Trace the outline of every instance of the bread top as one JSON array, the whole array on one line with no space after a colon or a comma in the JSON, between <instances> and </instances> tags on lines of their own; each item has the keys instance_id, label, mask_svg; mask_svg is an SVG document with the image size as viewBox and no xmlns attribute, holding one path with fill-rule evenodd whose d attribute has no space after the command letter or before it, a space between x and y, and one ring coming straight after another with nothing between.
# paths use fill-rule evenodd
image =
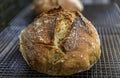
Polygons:
<instances>
[{"instance_id":1,"label":"bread top","mask_svg":"<svg viewBox=\"0 0 120 78\"><path fill-rule=\"evenodd\" d=\"M98 43L99 46L100 44L100 42L99 37L96 30L91 23L91 22L86 19L82 14L80 15L74 12L70 12L64 11L61 9L56 9L56 10L44 13L43 13L37 17L33 23L29 25L28 30L27 28L30 39L31 40L35 43L39 43L45 45L56 47L62 47L67 52L79 49L82 49L80 45L82 45L82 42L86 42L86 46L88 46L90 47L95 44ZM84 45L83 50L85 47Z\"/></svg>"}]
</instances>

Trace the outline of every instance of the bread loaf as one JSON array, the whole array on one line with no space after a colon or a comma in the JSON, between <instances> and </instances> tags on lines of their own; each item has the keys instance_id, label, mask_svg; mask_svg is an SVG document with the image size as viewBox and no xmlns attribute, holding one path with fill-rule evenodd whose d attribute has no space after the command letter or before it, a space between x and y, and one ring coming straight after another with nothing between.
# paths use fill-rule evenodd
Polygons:
<instances>
[{"instance_id":1,"label":"bread loaf","mask_svg":"<svg viewBox=\"0 0 120 78\"><path fill-rule=\"evenodd\" d=\"M100 40L97 32L93 25L92 25L90 21L89 21L81 14L80 16L74 12L70 12L64 11L60 8L53 11L48 12L44 13L39 16L25 29L21 32L20 39L20 50L25 60L30 67L35 70L41 73L44 73L50 75L63 75L61 76L69 75L80 72L84 71L89 70L92 65L100 58Z\"/></svg>"},{"instance_id":2,"label":"bread loaf","mask_svg":"<svg viewBox=\"0 0 120 78\"><path fill-rule=\"evenodd\" d=\"M46 12L52 10L56 8L59 8L58 1L59 0L34 0L33 4L34 10L37 14L41 13L42 12Z\"/></svg>"},{"instance_id":3,"label":"bread loaf","mask_svg":"<svg viewBox=\"0 0 120 78\"><path fill-rule=\"evenodd\" d=\"M39 14L43 12L47 12L51 10L56 9L60 7L61 7L65 10L72 11L83 11L84 7L81 1L82 0L34 0L33 4L33 8L36 13Z\"/></svg>"}]
</instances>

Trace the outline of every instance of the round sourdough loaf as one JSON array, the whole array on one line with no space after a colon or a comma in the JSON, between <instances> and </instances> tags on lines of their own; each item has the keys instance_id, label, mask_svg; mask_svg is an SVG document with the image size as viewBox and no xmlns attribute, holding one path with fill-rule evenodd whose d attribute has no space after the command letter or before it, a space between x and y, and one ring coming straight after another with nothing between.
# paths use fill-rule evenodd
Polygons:
<instances>
[{"instance_id":1,"label":"round sourdough loaf","mask_svg":"<svg viewBox=\"0 0 120 78\"><path fill-rule=\"evenodd\" d=\"M55 10L44 13L39 16L25 29L21 32L20 39L20 50L25 60L29 66L33 69L38 71L39 72L44 73L50 75L60 75L64 76L65 75L69 75L80 72L88 70L100 57L100 40L97 32L93 25L92 25L90 21L88 21L81 13L80 15L74 12L70 12L64 11L60 8Z\"/></svg>"}]
</instances>

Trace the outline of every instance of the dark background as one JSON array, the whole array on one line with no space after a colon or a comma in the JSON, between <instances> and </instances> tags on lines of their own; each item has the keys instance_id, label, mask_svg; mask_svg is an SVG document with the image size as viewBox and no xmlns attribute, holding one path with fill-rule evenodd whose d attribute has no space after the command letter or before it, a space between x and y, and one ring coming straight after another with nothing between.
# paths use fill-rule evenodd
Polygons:
<instances>
[{"instance_id":1,"label":"dark background","mask_svg":"<svg viewBox=\"0 0 120 78\"><path fill-rule=\"evenodd\" d=\"M32 1L33 0L0 0L0 31L2 31L7 25L10 20L15 16L17 16L15 15L19 13L20 10L21 12L21 8L22 9Z\"/></svg>"},{"instance_id":2,"label":"dark background","mask_svg":"<svg viewBox=\"0 0 120 78\"><path fill-rule=\"evenodd\" d=\"M34 0L0 0L0 32L7 26L9 21L15 16L26 6ZM119 5L120 5L120 0L116 0Z\"/></svg>"},{"instance_id":3,"label":"dark background","mask_svg":"<svg viewBox=\"0 0 120 78\"><path fill-rule=\"evenodd\" d=\"M120 7L120 0L116 0L119 5Z\"/></svg>"}]
</instances>

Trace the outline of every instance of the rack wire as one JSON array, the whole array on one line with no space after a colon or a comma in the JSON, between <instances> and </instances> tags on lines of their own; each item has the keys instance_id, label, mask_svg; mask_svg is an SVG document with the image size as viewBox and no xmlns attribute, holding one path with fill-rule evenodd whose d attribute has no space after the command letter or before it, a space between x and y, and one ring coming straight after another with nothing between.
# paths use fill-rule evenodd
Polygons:
<instances>
[{"instance_id":1,"label":"rack wire","mask_svg":"<svg viewBox=\"0 0 120 78\"><path fill-rule=\"evenodd\" d=\"M120 43L120 11L118 6L116 5L118 4L113 4L105 7L101 7L95 8L97 7L86 7L86 11L83 12L83 13L88 19L92 21L96 28L99 34L101 42L101 49L102 51L101 58L90 70L80 73L69 76L63 77L61 78L70 78L68 77L77 78L120 78L120 47L119 49ZM19 36L21 30L27 26L33 18L32 12L30 9L30 7L27 7L10 22L9 26L0 33L0 78L53 78L53 76L51 76L39 73L33 70L27 65L22 56L20 52L19 53L19 48L18 44L19 44L18 40L18 36ZM54 78L60 78L62 77L54 76ZM98 13L98 8L99 10L99 12ZM18 21L21 20L21 22ZM27 16L27 20L26 18ZM31 20L28 20L29 19Z\"/></svg>"}]
</instances>

